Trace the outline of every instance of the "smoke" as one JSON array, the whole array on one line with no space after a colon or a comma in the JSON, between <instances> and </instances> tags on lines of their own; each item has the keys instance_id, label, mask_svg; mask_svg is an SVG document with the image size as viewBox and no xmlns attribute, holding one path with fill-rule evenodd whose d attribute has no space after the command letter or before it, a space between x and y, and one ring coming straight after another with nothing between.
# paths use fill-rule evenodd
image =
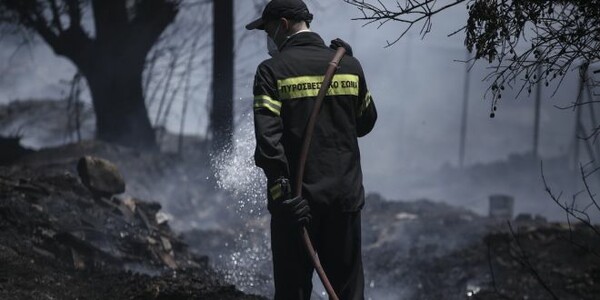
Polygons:
<instances>
[{"instance_id":1,"label":"smoke","mask_svg":"<svg viewBox=\"0 0 600 300\"><path fill-rule=\"evenodd\" d=\"M352 44L354 54L362 63L369 87L379 111L379 120L373 132L361 141L365 186L368 191L376 191L391 199L425 197L446 200L443 193L432 193L424 189L414 189L415 178L425 179L445 165L457 166L458 160L462 95L466 69L464 64L458 61L465 58L462 32L450 37L446 36L463 25L467 10L460 7L435 16L432 31L422 40L416 32L408 35L393 46L385 49L386 41L395 39L399 33L399 27L391 22L380 28L350 19L361 15L354 7L341 3L306 0L315 17L310 28L320 34L326 42L338 36ZM511 153L523 153L531 151L533 131L533 98L506 91L495 118L489 119L490 102L484 98L488 83L481 81L489 71L486 63L474 65L470 72L471 87L469 97L465 162L467 166L507 159ZM5 39L0 50L0 72L0 102L33 98L61 98L65 89L61 81L70 79L75 71L71 62L57 56L44 44L39 42L15 52L19 48L16 40ZM553 87L544 88L541 118L540 153L544 157L551 157L568 153L574 140L574 112L557 110L554 106L568 104L576 98L577 81L575 72L569 75L556 95L552 97ZM236 27L235 40L236 66L235 99L247 99L251 96L254 70L261 60L268 58L264 42L264 32L244 30L243 25L260 15L262 1L236 1ZM206 105L209 93L203 88L185 98L191 101L183 128L186 133L205 133L206 124ZM201 87L209 86L210 68L206 68L203 74L198 74L193 78ZM172 131L178 131L182 114L174 113L165 124ZM201 60L210 60L210 47L202 49ZM182 112L181 101L177 101L171 109L175 112ZM192 16L182 14L182 21L188 22ZM243 101L237 101L236 108L243 105Z\"/></svg>"}]
</instances>

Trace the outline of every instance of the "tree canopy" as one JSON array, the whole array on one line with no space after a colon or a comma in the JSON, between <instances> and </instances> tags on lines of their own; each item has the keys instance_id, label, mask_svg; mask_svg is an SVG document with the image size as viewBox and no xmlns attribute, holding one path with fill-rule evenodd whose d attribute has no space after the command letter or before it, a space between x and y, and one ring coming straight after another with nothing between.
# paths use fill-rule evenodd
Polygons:
<instances>
[{"instance_id":1,"label":"tree canopy","mask_svg":"<svg viewBox=\"0 0 600 300\"><path fill-rule=\"evenodd\" d=\"M561 82L567 72L575 67L585 66L600 59L600 0L568 0L556 1L534 0L454 0L450 1L422 0L390 1L389 6L386 1L342 0L358 8L362 13L362 17L355 18L369 23L377 23L381 26L391 21L401 24L400 36L387 44L391 46L415 26L420 27L420 33L424 36L432 29L432 17L456 6L465 6L468 14L465 24L450 35L463 31L465 35L464 44L469 51L474 52L474 60L484 59L494 66L487 78L490 82L489 90L493 98L493 108L502 95L502 91L507 87L517 87L520 91L527 89L529 93L533 84L542 83L548 86L552 80L557 79Z\"/></svg>"}]
</instances>

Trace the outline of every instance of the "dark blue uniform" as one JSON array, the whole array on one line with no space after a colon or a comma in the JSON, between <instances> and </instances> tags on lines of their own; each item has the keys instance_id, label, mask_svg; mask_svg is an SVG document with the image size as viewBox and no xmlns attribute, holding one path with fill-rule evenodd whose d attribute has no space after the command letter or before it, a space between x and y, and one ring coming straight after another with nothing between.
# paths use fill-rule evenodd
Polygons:
<instances>
[{"instance_id":1,"label":"dark blue uniform","mask_svg":"<svg viewBox=\"0 0 600 300\"><path fill-rule=\"evenodd\" d=\"M313 218L308 228L323 266L335 290L342 299L363 299L363 281L360 242L360 211L364 204L364 192L359 150L357 138L371 132L377 117L375 106L367 87L362 68L354 57L344 56L341 61L329 87L317 120L305 168L302 194L309 202ZM289 178L293 184L305 129L328 65L336 52L326 46L318 34L311 32L300 32L287 39L280 47L280 53L260 64L257 70L254 85L254 119L257 144L255 154L255 164L263 169L267 177L269 186L280 177ZM297 227L273 215L271 227L276 299L309 299L312 286L311 281L313 269L310 260L303 247ZM281 193L271 190L268 202L283 201Z\"/></svg>"}]
</instances>

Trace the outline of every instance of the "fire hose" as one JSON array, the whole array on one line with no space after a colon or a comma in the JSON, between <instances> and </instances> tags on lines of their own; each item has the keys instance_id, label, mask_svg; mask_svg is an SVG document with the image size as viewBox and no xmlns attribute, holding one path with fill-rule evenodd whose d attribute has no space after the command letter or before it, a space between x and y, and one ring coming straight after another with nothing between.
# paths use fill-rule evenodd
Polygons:
<instances>
[{"instance_id":1,"label":"fire hose","mask_svg":"<svg viewBox=\"0 0 600 300\"><path fill-rule=\"evenodd\" d=\"M310 116L305 132L299 159L296 177L295 194L296 198L302 196L302 186L305 164L316 121L318 115L323 101L329 87L334 74L338 67L339 62L345 53L345 48L339 46L332 60L329 64L328 68L324 76L323 82L317 95L313 110ZM307 230L306 227L302 227L302 236L304 244L311 258L313 265L316 270L321 281L331 299L338 300L338 298L322 267L318 256L314 248Z\"/></svg>"}]
</instances>

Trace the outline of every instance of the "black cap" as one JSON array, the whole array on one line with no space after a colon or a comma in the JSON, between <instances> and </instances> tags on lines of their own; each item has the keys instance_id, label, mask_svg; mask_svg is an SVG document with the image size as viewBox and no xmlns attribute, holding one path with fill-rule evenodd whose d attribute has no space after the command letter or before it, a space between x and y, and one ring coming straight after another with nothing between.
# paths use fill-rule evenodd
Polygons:
<instances>
[{"instance_id":1,"label":"black cap","mask_svg":"<svg viewBox=\"0 0 600 300\"><path fill-rule=\"evenodd\" d=\"M266 6L261 17L246 25L246 29L250 30L257 29L264 30L264 26L267 21L276 20L283 17L292 20L311 22L314 16L309 11L305 3L301 0L271 0Z\"/></svg>"}]
</instances>

